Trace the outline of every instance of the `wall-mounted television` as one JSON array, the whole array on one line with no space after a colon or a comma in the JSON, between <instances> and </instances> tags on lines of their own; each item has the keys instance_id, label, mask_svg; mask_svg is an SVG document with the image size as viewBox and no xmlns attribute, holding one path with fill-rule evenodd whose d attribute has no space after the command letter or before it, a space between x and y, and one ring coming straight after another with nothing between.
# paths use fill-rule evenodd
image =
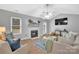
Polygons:
<instances>
[{"instance_id":1,"label":"wall-mounted television","mask_svg":"<svg viewBox=\"0 0 79 59\"><path fill-rule=\"evenodd\" d=\"M55 25L67 25L68 23L68 18L67 17L63 18L55 19Z\"/></svg>"}]
</instances>

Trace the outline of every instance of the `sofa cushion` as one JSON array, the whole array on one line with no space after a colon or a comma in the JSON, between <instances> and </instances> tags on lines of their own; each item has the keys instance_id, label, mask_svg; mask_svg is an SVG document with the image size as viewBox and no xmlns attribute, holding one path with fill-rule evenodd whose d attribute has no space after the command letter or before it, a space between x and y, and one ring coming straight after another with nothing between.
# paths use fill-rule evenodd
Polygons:
<instances>
[{"instance_id":1,"label":"sofa cushion","mask_svg":"<svg viewBox=\"0 0 79 59\"><path fill-rule=\"evenodd\" d=\"M74 42L76 40L75 35L71 33L69 39L70 41Z\"/></svg>"},{"instance_id":2,"label":"sofa cushion","mask_svg":"<svg viewBox=\"0 0 79 59\"><path fill-rule=\"evenodd\" d=\"M64 37L69 33L63 32L61 32L63 38Z\"/></svg>"},{"instance_id":3,"label":"sofa cushion","mask_svg":"<svg viewBox=\"0 0 79 59\"><path fill-rule=\"evenodd\" d=\"M7 33L7 38L12 39L13 37L13 33L11 32L9 33Z\"/></svg>"},{"instance_id":4,"label":"sofa cushion","mask_svg":"<svg viewBox=\"0 0 79 59\"><path fill-rule=\"evenodd\" d=\"M76 39L74 43L75 44L79 44L79 34L78 36L77 34Z\"/></svg>"}]
</instances>

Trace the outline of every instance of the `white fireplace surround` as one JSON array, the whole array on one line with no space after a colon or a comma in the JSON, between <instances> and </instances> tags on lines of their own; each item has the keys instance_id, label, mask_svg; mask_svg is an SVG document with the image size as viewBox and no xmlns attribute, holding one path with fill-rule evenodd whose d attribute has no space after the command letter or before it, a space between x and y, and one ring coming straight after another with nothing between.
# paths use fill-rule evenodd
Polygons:
<instances>
[{"instance_id":1,"label":"white fireplace surround","mask_svg":"<svg viewBox=\"0 0 79 59\"><path fill-rule=\"evenodd\" d=\"M34 27L30 27L29 30L29 34L28 35L30 39L31 37L31 31L34 30L38 30L38 37L39 35L39 28Z\"/></svg>"}]
</instances>

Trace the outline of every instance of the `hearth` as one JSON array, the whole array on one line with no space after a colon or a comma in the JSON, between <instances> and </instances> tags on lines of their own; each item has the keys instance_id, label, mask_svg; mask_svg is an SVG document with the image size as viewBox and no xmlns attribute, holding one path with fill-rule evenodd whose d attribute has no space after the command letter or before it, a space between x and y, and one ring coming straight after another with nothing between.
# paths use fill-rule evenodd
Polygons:
<instances>
[{"instance_id":1,"label":"hearth","mask_svg":"<svg viewBox=\"0 0 79 59\"><path fill-rule=\"evenodd\" d=\"M38 30L31 30L31 38L38 37Z\"/></svg>"}]
</instances>

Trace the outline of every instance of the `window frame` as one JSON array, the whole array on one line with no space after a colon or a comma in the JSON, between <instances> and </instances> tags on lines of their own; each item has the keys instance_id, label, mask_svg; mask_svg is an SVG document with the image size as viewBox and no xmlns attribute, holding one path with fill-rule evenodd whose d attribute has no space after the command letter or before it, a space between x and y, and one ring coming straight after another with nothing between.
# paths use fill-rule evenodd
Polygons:
<instances>
[{"instance_id":1,"label":"window frame","mask_svg":"<svg viewBox=\"0 0 79 59\"><path fill-rule=\"evenodd\" d=\"M18 33L13 33L16 34L21 34L22 32L22 19L19 17L15 17L11 17L11 33L13 31L12 28L13 24L12 20L13 22L13 18L15 19L19 19L20 21L20 25L17 26L20 26L20 32ZM15 24L14 26L16 26Z\"/></svg>"}]
</instances>

